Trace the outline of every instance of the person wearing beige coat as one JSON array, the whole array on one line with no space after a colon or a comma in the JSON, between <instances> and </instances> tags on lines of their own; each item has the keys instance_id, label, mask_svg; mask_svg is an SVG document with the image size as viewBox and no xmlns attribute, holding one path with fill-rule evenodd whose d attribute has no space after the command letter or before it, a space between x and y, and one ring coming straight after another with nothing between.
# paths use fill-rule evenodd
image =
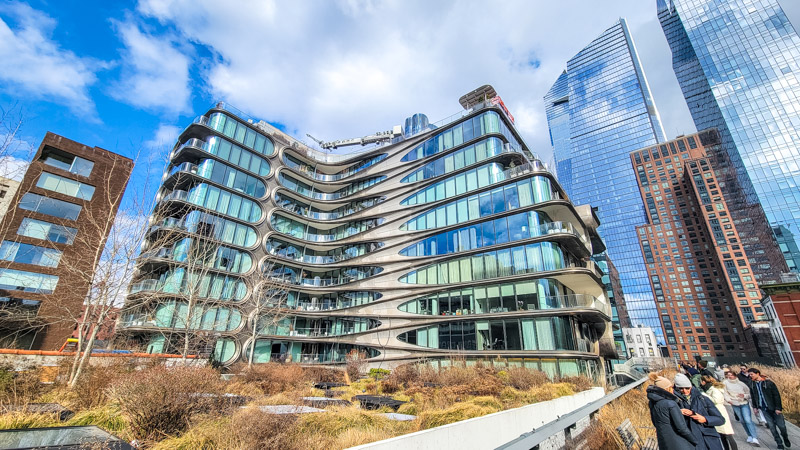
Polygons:
<instances>
[{"instance_id":1,"label":"person wearing beige coat","mask_svg":"<svg viewBox=\"0 0 800 450\"><path fill-rule=\"evenodd\" d=\"M723 391L723 385L717 381L712 376L704 375L701 380L701 387L703 394L710 398L725 420L723 425L714 427L720 435L724 449L727 450L731 449L736 450L738 447L733 438L734 431L725 405L725 397Z\"/></svg>"}]
</instances>

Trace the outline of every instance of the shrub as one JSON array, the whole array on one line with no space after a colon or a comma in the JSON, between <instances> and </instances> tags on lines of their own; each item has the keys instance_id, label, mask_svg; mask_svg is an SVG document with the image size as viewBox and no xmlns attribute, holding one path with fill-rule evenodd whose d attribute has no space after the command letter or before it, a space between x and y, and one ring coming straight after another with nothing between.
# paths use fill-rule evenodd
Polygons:
<instances>
[{"instance_id":1,"label":"shrub","mask_svg":"<svg viewBox=\"0 0 800 450\"><path fill-rule=\"evenodd\" d=\"M381 392L387 394L391 394L399 391L402 387L397 381L396 379L388 378L381 381L380 384Z\"/></svg>"},{"instance_id":2,"label":"shrub","mask_svg":"<svg viewBox=\"0 0 800 450\"><path fill-rule=\"evenodd\" d=\"M336 369L313 366L314 367L309 367L303 368L305 378L310 381L319 382L344 382L344 372Z\"/></svg>"},{"instance_id":3,"label":"shrub","mask_svg":"<svg viewBox=\"0 0 800 450\"><path fill-rule=\"evenodd\" d=\"M507 371L508 377L507 384L510 386L520 390L526 390L536 386L540 386L549 383L550 381L546 374L540 371L523 368L512 368Z\"/></svg>"},{"instance_id":4,"label":"shrub","mask_svg":"<svg viewBox=\"0 0 800 450\"><path fill-rule=\"evenodd\" d=\"M216 403L213 398L204 394L218 395L222 393L218 372L208 368L180 367L169 369L159 366L128 375L119 379L109 391L109 396L120 405L120 409L127 417L130 423L132 434L139 439L154 441L162 439L166 436L184 431L188 426L191 418L194 414L212 409Z\"/></svg>"},{"instance_id":5,"label":"shrub","mask_svg":"<svg viewBox=\"0 0 800 450\"><path fill-rule=\"evenodd\" d=\"M292 415L284 415L268 414L256 408L247 408L236 413L232 419L232 429L236 430L237 448L248 449L288 449L302 448L302 443L297 440L294 431L296 416Z\"/></svg>"},{"instance_id":6,"label":"shrub","mask_svg":"<svg viewBox=\"0 0 800 450\"><path fill-rule=\"evenodd\" d=\"M362 376L366 367L367 363L358 353L352 353L347 355L346 362L346 372L351 381L355 381Z\"/></svg>"},{"instance_id":7,"label":"shrub","mask_svg":"<svg viewBox=\"0 0 800 450\"><path fill-rule=\"evenodd\" d=\"M368 376L376 380L380 380L384 378L385 376L390 374L390 371L386 369L378 368L371 368L369 371Z\"/></svg>"},{"instance_id":8,"label":"shrub","mask_svg":"<svg viewBox=\"0 0 800 450\"><path fill-rule=\"evenodd\" d=\"M420 370L418 364L405 364L397 367L386 377L384 381L392 381L392 382L402 386L408 387L413 384L420 383L421 381Z\"/></svg>"},{"instance_id":9,"label":"shrub","mask_svg":"<svg viewBox=\"0 0 800 450\"><path fill-rule=\"evenodd\" d=\"M271 395L308 386L308 382L305 371L301 366L294 364L266 363L252 366L244 370L241 377L241 381L258 386L266 395Z\"/></svg>"},{"instance_id":10,"label":"shrub","mask_svg":"<svg viewBox=\"0 0 800 450\"><path fill-rule=\"evenodd\" d=\"M574 391L577 392L584 391L592 388L593 384L592 380L584 376L570 376L568 377L562 377L560 380L561 382L570 384L574 387Z\"/></svg>"},{"instance_id":11,"label":"shrub","mask_svg":"<svg viewBox=\"0 0 800 450\"><path fill-rule=\"evenodd\" d=\"M37 368L32 366L16 372L12 366L0 366L0 405L23 405L33 401L45 392L52 388L40 382Z\"/></svg>"},{"instance_id":12,"label":"shrub","mask_svg":"<svg viewBox=\"0 0 800 450\"><path fill-rule=\"evenodd\" d=\"M70 406L77 409L88 409L96 407L107 402L107 396L108 388L120 377L132 372L133 368L129 361L118 360L120 361L113 364L99 366L92 366L88 365L84 369L76 385L72 390L74 394L71 398Z\"/></svg>"}]
</instances>

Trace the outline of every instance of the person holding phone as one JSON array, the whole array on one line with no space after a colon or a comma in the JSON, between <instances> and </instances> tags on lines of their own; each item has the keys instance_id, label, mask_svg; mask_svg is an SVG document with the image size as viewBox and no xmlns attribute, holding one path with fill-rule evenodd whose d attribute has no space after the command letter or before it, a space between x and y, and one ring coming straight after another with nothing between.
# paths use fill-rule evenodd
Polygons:
<instances>
[{"instance_id":1,"label":"person holding phone","mask_svg":"<svg viewBox=\"0 0 800 450\"><path fill-rule=\"evenodd\" d=\"M678 404L697 443L695 450L723 450L723 445L720 436L715 427L723 426L727 422L709 397L703 395L699 389L693 386L689 378L679 373L674 377L675 394L678 399Z\"/></svg>"},{"instance_id":2,"label":"person holding phone","mask_svg":"<svg viewBox=\"0 0 800 450\"><path fill-rule=\"evenodd\" d=\"M651 419L656 431L659 450L677 450L692 449L696 447L697 441L689 428L685 419L678 405L678 399L674 394L672 381L655 373L650 373L649 378L653 384L647 387L647 397L649 404Z\"/></svg>"}]
</instances>

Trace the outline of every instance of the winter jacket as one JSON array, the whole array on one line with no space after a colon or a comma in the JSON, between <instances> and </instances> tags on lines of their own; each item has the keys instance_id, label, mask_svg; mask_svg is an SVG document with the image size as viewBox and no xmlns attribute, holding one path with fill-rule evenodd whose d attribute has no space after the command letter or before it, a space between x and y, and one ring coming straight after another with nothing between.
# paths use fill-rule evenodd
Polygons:
<instances>
[{"instance_id":1,"label":"winter jacket","mask_svg":"<svg viewBox=\"0 0 800 450\"><path fill-rule=\"evenodd\" d=\"M737 373L737 377L739 380L750 388L752 385L752 380L748 375L741 372Z\"/></svg>"},{"instance_id":2,"label":"winter jacket","mask_svg":"<svg viewBox=\"0 0 800 450\"><path fill-rule=\"evenodd\" d=\"M725 386L723 393L727 403L738 406L747 404L751 398L749 386L737 379L735 380L727 379L723 382Z\"/></svg>"},{"instance_id":3,"label":"winter jacket","mask_svg":"<svg viewBox=\"0 0 800 450\"><path fill-rule=\"evenodd\" d=\"M652 423L656 429L659 450L677 450L694 449L697 444L697 440L687 425L685 417L683 416L677 403L677 396L659 387L652 385L647 388L647 395Z\"/></svg>"},{"instance_id":4,"label":"winter jacket","mask_svg":"<svg viewBox=\"0 0 800 450\"><path fill-rule=\"evenodd\" d=\"M700 389L692 388L688 399L680 393L676 392L677 402L679 407L689 409L696 413L705 417L707 421L702 424L686 416L689 427L697 442L696 450L724 450L718 433L714 427L725 425L725 420L710 398L704 395Z\"/></svg>"},{"instance_id":5,"label":"winter jacket","mask_svg":"<svg viewBox=\"0 0 800 450\"><path fill-rule=\"evenodd\" d=\"M734 434L733 427L729 419L728 413L724 405L725 401L723 391L717 387L711 386L702 394L707 396L711 399L725 421L726 424L716 427L717 432L721 434L731 435Z\"/></svg>"},{"instance_id":6,"label":"winter jacket","mask_svg":"<svg viewBox=\"0 0 800 450\"><path fill-rule=\"evenodd\" d=\"M775 383L769 380L760 381L761 388L766 404L766 409L770 411L781 410L782 412L782 403L780 394ZM758 388L759 382L753 382L750 388L752 405L754 409L762 409L758 395Z\"/></svg>"}]
</instances>

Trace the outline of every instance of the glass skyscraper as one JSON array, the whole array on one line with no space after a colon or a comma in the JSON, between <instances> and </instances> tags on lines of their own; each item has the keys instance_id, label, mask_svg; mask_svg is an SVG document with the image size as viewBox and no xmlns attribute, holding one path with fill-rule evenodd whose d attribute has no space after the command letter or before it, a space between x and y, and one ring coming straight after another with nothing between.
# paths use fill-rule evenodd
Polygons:
<instances>
[{"instance_id":1,"label":"glass skyscraper","mask_svg":"<svg viewBox=\"0 0 800 450\"><path fill-rule=\"evenodd\" d=\"M559 181L575 204L590 204L595 207L603 225L601 232L607 246L607 252L618 270L626 307L632 324L652 327L659 340L663 340L660 321L636 233L636 227L646 223L646 216L638 191L635 175L629 161L629 152L664 141L664 133L625 20L621 19L568 61L567 67L544 98Z\"/></svg>"},{"instance_id":2,"label":"glass skyscraper","mask_svg":"<svg viewBox=\"0 0 800 450\"><path fill-rule=\"evenodd\" d=\"M784 254L790 267L796 271L800 265L800 255L792 250L800 241L800 94L800 38L776 0L657 0L659 19L673 54L673 67L698 130L715 127L719 130L724 148L730 163L736 170L736 176L746 201L751 204L760 202L773 229L780 234ZM769 274L776 274L781 271L768 261L759 261L755 270ZM765 239L756 232L749 238L754 245ZM787 240L794 240L794 247L788 244ZM762 249L747 254L760 254Z\"/></svg>"}]
</instances>

